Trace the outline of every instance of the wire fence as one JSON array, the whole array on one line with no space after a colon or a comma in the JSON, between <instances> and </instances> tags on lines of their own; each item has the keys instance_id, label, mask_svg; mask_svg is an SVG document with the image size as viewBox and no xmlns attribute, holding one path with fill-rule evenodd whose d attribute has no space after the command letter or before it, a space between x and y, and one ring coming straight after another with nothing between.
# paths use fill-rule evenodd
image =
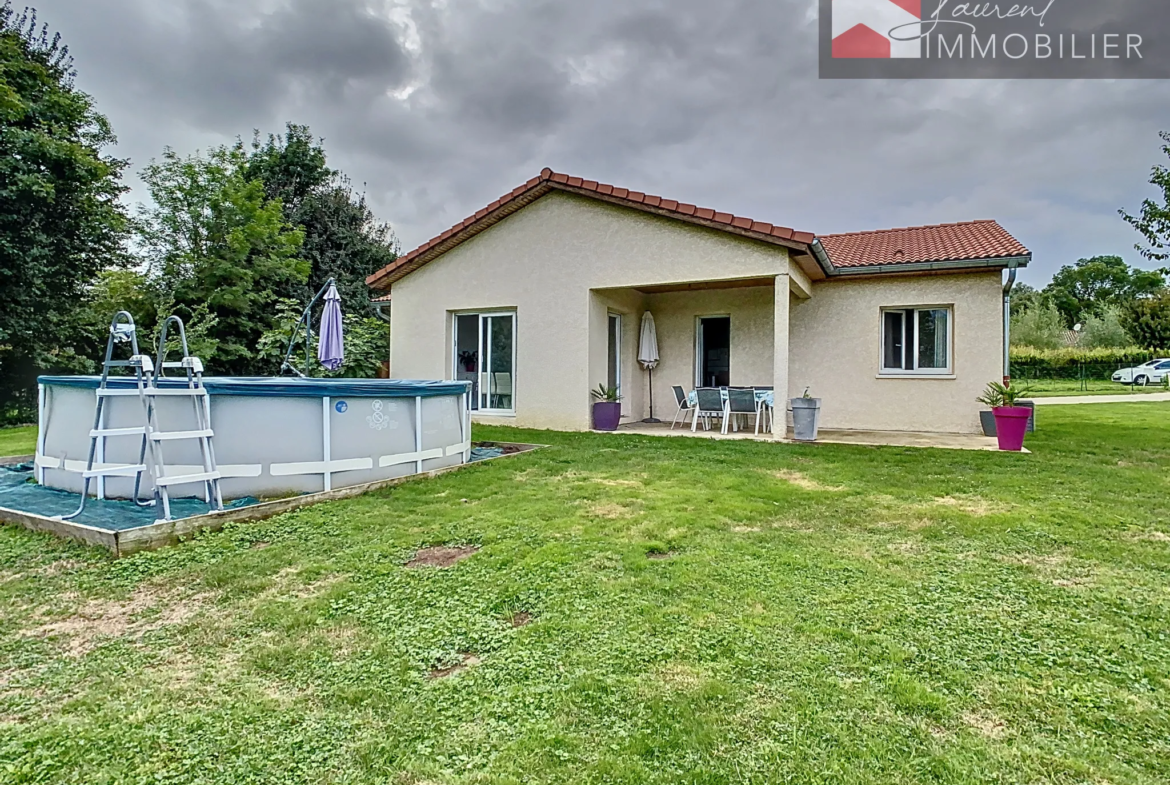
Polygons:
<instances>
[{"instance_id":1,"label":"wire fence","mask_svg":"<svg viewBox=\"0 0 1170 785\"><path fill-rule=\"evenodd\" d=\"M1134 366L1112 363L1078 363L1056 368L1012 367L1013 384L1027 387L1030 395L1045 396L1100 394L1141 394L1167 391L1170 374L1163 379L1154 374L1133 374L1138 383L1127 383L1130 375L1126 374L1126 382L1113 381L1113 376Z\"/></svg>"}]
</instances>

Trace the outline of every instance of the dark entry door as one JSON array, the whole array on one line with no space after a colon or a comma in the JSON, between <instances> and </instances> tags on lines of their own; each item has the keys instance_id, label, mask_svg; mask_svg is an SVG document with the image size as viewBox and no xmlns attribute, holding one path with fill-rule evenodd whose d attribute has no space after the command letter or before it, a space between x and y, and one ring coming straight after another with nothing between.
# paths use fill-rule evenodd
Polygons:
<instances>
[{"instance_id":1,"label":"dark entry door","mask_svg":"<svg viewBox=\"0 0 1170 785\"><path fill-rule=\"evenodd\" d=\"M699 332L699 386L712 387L730 387L730 341L731 321L730 317L710 317L700 319Z\"/></svg>"}]
</instances>

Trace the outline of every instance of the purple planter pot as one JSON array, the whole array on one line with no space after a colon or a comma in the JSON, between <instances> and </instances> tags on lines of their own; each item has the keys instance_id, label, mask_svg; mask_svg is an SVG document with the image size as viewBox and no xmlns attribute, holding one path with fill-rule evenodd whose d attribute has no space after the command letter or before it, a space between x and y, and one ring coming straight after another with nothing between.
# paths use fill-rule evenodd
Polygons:
<instances>
[{"instance_id":1,"label":"purple planter pot","mask_svg":"<svg viewBox=\"0 0 1170 785\"><path fill-rule=\"evenodd\" d=\"M620 423L621 415L621 406L620 402L595 402L593 405L593 413L594 429L600 431L616 431Z\"/></svg>"},{"instance_id":2,"label":"purple planter pot","mask_svg":"<svg viewBox=\"0 0 1170 785\"><path fill-rule=\"evenodd\" d=\"M1011 451L1020 452L1023 448L1023 444L1029 421L1033 414L1033 409L1020 407L1003 407L993 409L1000 451Z\"/></svg>"}]
</instances>

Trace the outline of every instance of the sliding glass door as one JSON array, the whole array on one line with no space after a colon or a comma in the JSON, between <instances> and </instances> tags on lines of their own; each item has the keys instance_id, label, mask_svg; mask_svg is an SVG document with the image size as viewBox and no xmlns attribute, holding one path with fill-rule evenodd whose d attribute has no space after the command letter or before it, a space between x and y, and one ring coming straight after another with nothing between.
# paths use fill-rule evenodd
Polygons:
<instances>
[{"instance_id":1,"label":"sliding glass door","mask_svg":"<svg viewBox=\"0 0 1170 785\"><path fill-rule=\"evenodd\" d=\"M473 382L472 409L483 413L515 414L515 312L456 314L454 336L455 379Z\"/></svg>"}]
</instances>

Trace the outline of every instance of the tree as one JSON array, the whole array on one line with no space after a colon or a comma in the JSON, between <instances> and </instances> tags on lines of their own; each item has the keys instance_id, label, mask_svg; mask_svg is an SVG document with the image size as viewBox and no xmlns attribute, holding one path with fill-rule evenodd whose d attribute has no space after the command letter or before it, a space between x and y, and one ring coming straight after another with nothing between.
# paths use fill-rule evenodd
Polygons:
<instances>
[{"instance_id":1,"label":"tree","mask_svg":"<svg viewBox=\"0 0 1170 785\"><path fill-rule=\"evenodd\" d=\"M1011 313L1013 318L1041 304L1046 298L1041 292L1025 283L1016 283L1011 294Z\"/></svg>"},{"instance_id":2,"label":"tree","mask_svg":"<svg viewBox=\"0 0 1170 785\"><path fill-rule=\"evenodd\" d=\"M1119 305L1132 299L1157 292L1166 285L1163 273L1132 268L1119 256L1099 256L1080 260L1073 265L1062 267L1055 275L1052 282L1044 291L1061 314L1067 327L1072 327L1090 314L1099 314L1107 305Z\"/></svg>"},{"instance_id":3,"label":"tree","mask_svg":"<svg viewBox=\"0 0 1170 785\"><path fill-rule=\"evenodd\" d=\"M1127 222L1143 235L1147 242L1147 246L1138 245L1134 247L1146 258L1155 261L1164 261L1170 258L1170 168L1160 165L1154 165L1149 183L1162 191L1162 203L1147 199L1143 201L1140 215L1136 217L1123 210L1119 211L1123 218ZM1170 158L1170 132L1159 133L1164 143L1161 149ZM1170 271L1162 270L1163 274L1170 275Z\"/></svg>"},{"instance_id":4,"label":"tree","mask_svg":"<svg viewBox=\"0 0 1170 785\"><path fill-rule=\"evenodd\" d=\"M328 167L322 143L314 139L308 127L289 123L283 137L270 135L264 144L256 135L245 173L248 179L262 181L269 199L281 199L287 221L305 232L302 256L312 265L308 285L297 299L306 302L333 276L349 313L365 313L370 294L364 279L397 259L397 245L390 226L376 221L363 196L355 195L349 180L342 174Z\"/></svg>"},{"instance_id":5,"label":"tree","mask_svg":"<svg viewBox=\"0 0 1170 785\"><path fill-rule=\"evenodd\" d=\"M1165 289L1155 295L1136 299L1126 305L1122 312L1122 322L1127 332L1142 349L1163 350L1170 348L1170 290Z\"/></svg>"},{"instance_id":6,"label":"tree","mask_svg":"<svg viewBox=\"0 0 1170 785\"><path fill-rule=\"evenodd\" d=\"M1113 305L1102 307L1098 313L1090 313L1085 317L1079 345L1085 348L1093 349L1100 348L1111 348L1122 349L1134 346L1134 342L1125 329L1121 320L1121 307Z\"/></svg>"},{"instance_id":7,"label":"tree","mask_svg":"<svg viewBox=\"0 0 1170 785\"><path fill-rule=\"evenodd\" d=\"M30 417L35 401L35 379L39 372L91 370L90 348L76 312L97 272L125 259L124 244L128 222L118 199L124 190L119 178L127 163L102 153L115 139L108 120L95 110L92 99L74 86L73 60L57 34L50 37L46 26L38 27L34 12L16 13L7 1L0 8L0 282L0 422Z\"/></svg>"},{"instance_id":8,"label":"tree","mask_svg":"<svg viewBox=\"0 0 1170 785\"><path fill-rule=\"evenodd\" d=\"M1055 349L1063 346L1065 329L1059 312L1050 302L1042 301L1032 307L1012 317L1011 326L1011 342L1013 346L1024 346L1040 349Z\"/></svg>"},{"instance_id":9,"label":"tree","mask_svg":"<svg viewBox=\"0 0 1170 785\"><path fill-rule=\"evenodd\" d=\"M305 234L285 221L281 200L268 198L262 182L245 178L247 157L241 145L213 149L206 158L197 154L184 159L168 148L160 161L153 161L142 173L155 205L140 208L140 243L147 255L150 282L160 305L173 304L182 316L190 319L215 346L214 357L203 357L209 367L222 374L253 374L276 371L260 361L256 349L259 339L278 321L275 309L280 298L296 296L309 276L309 264L299 257ZM214 324L199 324L214 319Z\"/></svg>"}]
</instances>

